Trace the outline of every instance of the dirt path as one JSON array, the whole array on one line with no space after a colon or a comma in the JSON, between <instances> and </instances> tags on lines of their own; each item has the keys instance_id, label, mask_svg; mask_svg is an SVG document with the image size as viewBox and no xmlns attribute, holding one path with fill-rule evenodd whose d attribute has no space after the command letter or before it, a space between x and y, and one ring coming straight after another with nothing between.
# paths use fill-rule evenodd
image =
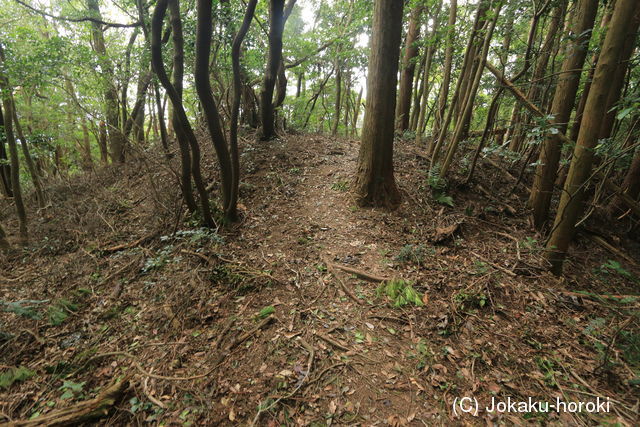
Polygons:
<instances>
[{"instance_id":1,"label":"dirt path","mask_svg":"<svg viewBox=\"0 0 640 427\"><path fill-rule=\"evenodd\" d=\"M16 420L47 413L89 399L125 372L133 372L130 389L106 422L115 425L162 421L171 424L316 425L416 425L524 423L523 414L481 414L458 419L450 410L455 397L472 396L487 404L493 396L551 401L563 390L574 401L586 394L609 396L623 403L613 413L590 418L571 414L529 414L536 422L566 424L589 421L629 423L638 392L626 383L634 374L617 350L611 354L616 363L605 375L596 370L602 361L593 340L606 341L618 325L612 321L608 330L596 319L608 317L607 308L590 300L563 295L562 290L594 289L597 278L591 272L604 255L585 251L580 268L564 282L542 273L530 241L524 216L510 216L491 202L463 190L456 193L454 209L435 202L425 187L424 160L405 145L398 144L396 176L406 202L395 212L357 208L348 189L357 154L357 141L302 134L269 143L245 143L242 159L242 223L214 234L187 218L175 220L181 201L173 176L152 159L125 171L107 169L92 176L59 184L51 211L31 223L37 242L24 253L13 254L0 274L0 327L0 365L27 367L33 375L0 392L0 412ZM387 295L377 293L378 285L326 266L325 261L404 281L417 291L424 306L407 304L397 308ZM493 189L509 188L509 180L485 171ZM596 282L619 292L619 281ZM442 239L441 232L454 224L456 231ZM14 303L36 301L27 307Z\"/></svg>"}]
</instances>

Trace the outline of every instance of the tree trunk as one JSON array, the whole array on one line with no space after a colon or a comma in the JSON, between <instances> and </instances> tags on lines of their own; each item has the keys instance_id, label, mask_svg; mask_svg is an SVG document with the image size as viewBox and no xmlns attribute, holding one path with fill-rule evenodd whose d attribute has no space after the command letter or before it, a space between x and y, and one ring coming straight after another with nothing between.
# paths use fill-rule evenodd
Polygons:
<instances>
[{"instance_id":1,"label":"tree trunk","mask_svg":"<svg viewBox=\"0 0 640 427\"><path fill-rule=\"evenodd\" d=\"M120 115L118 107L118 95L115 83L113 79L114 73L113 66L108 58L101 24L92 21L91 26L91 32L93 43L93 48L98 56L101 69L101 76L104 89L106 126L108 134L109 146L112 161L122 163L125 159L125 146L126 140L120 128ZM87 0L87 7L90 14L96 18L101 19L101 13L98 4L98 0Z\"/></svg>"},{"instance_id":2,"label":"tree trunk","mask_svg":"<svg viewBox=\"0 0 640 427\"><path fill-rule=\"evenodd\" d=\"M267 62L262 90L260 96L261 132L260 136L262 140L267 140L272 139L275 135L275 114L273 102L274 89L280 64L282 59L282 38L285 20L284 17L284 0L270 0L269 7L269 48Z\"/></svg>"},{"instance_id":3,"label":"tree trunk","mask_svg":"<svg viewBox=\"0 0 640 427\"><path fill-rule=\"evenodd\" d=\"M586 103L580 131L574 151L572 160L562 194L552 233L546 247L545 257L551 264L550 270L555 274L560 274L567 249L573 237L575 225L582 210L585 187L588 183L594 156L593 150L598 141L598 133L603 119L607 113L606 102L610 91L611 77L619 62L624 46L629 20L638 9L637 0L618 0L615 6L610 26L603 43L599 60L595 71L594 78Z\"/></svg>"},{"instance_id":4,"label":"tree trunk","mask_svg":"<svg viewBox=\"0 0 640 427\"><path fill-rule=\"evenodd\" d=\"M438 107L436 111L432 132L433 140L429 146L428 154L431 155L434 147L435 140L439 135L446 110L450 84L452 67L456 18L457 12L457 0L450 0L450 7L449 12L447 36L446 35L445 62L443 72L443 79L438 99Z\"/></svg>"},{"instance_id":5,"label":"tree trunk","mask_svg":"<svg viewBox=\"0 0 640 427\"><path fill-rule=\"evenodd\" d=\"M413 82L416 65L415 60L419 53L419 49L416 43L419 37L423 7L420 4L411 11L408 31L406 36L402 66L402 70L400 76L400 86L396 108L396 130L402 132L408 129L410 117L411 97L413 86Z\"/></svg>"},{"instance_id":6,"label":"tree trunk","mask_svg":"<svg viewBox=\"0 0 640 427\"><path fill-rule=\"evenodd\" d=\"M552 102L551 113L554 117L553 122L560 132L565 133L574 104L580 80L581 71L586 57L588 46L598 7L598 0L580 0L572 28L572 34L577 36L570 42L565 51L565 57ZM548 134L545 138L539 156L534 181L529 199L529 203L533 210L533 222L536 229L541 231L548 218L550 205L559 162L561 153L562 143L559 137L553 134Z\"/></svg>"},{"instance_id":7,"label":"tree trunk","mask_svg":"<svg viewBox=\"0 0 640 427\"><path fill-rule=\"evenodd\" d=\"M13 111L14 107L9 95L5 94L3 98L3 104L5 115L5 119L4 132L8 143L11 168L11 176L13 199L15 204L19 222L20 239L22 244L26 244L28 240L27 222L26 213L21 191L19 167L19 159L17 145L13 131ZM3 91L8 91L6 81L3 77L4 82L0 86Z\"/></svg>"},{"instance_id":8,"label":"tree trunk","mask_svg":"<svg viewBox=\"0 0 640 427\"><path fill-rule=\"evenodd\" d=\"M401 199L393 174L393 158L394 120L399 53L402 33L403 2L395 0L375 0L374 7L371 48L368 70L367 85L367 97L361 145L359 153L357 173L355 179L354 186L359 205L364 206L396 206Z\"/></svg>"},{"instance_id":9,"label":"tree trunk","mask_svg":"<svg viewBox=\"0 0 640 427\"><path fill-rule=\"evenodd\" d=\"M472 109L478 89L482 74L484 69L483 65L486 59L494 29L501 9L503 5L503 1L499 0L495 10L494 18L489 22L489 28L485 30L485 35L480 56L476 60L477 64L469 69L474 69L475 73L471 82L465 102L461 102L462 107L460 121L456 124L456 128L445 159L440 172L440 176L444 177L447 173L451 165L459 143L467 132L472 113Z\"/></svg>"},{"instance_id":10,"label":"tree trunk","mask_svg":"<svg viewBox=\"0 0 640 427\"><path fill-rule=\"evenodd\" d=\"M225 219L232 221L237 219L236 207L230 207L233 175L231 159L225 136L221 124L217 105L212 93L209 77L209 58L211 49L212 27L212 3L208 0L197 0L197 18L195 71L194 73L196 90L207 122L209 132L218 160L222 190L222 202ZM193 165L198 167L198 171L194 166L194 181L197 187L202 186L198 189L201 199L207 198L206 205L202 199L203 210L209 209L207 192L201 178L196 179L195 173L200 174L199 167L199 147L191 143L192 154L194 159Z\"/></svg>"},{"instance_id":11,"label":"tree trunk","mask_svg":"<svg viewBox=\"0 0 640 427\"><path fill-rule=\"evenodd\" d=\"M340 52L338 48L336 55L335 68L336 66L336 78L335 82L336 86L336 96L335 103L334 118L332 128L332 135L336 135L338 130L340 118L341 111L342 81L342 74L341 63L339 59Z\"/></svg>"},{"instance_id":12,"label":"tree trunk","mask_svg":"<svg viewBox=\"0 0 640 427\"><path fill-rule=\"evenodd\" d=\"M565 3L563 2L557 5L554 10L545 39L540 49L535 68L531 77L531 81L527 97L531 101L536 105L541 105L540 101L540 97L544 83L544 78L551 55L558 30L565 12ZM520 122L516 125L517 129L510 143L509 150L516 152L520 152L526 135L526 128L529 123L528 116L521 114Z\"/></svg>"},{"instance_id":13,"label":"tree trunk","mask_svg":"<svg viewBox=\"0 0 640 427\"><path fill-rule=\"evenodd\" d=\"M234 89L233 105L231 114L230 137L231 170L232 174L230 198L228 210L228 216L230 220L237 221L237 206L239 183L239 175L240 171L239 154L237 139L239 113L242 94L242 79L240 63L240 56L242 43L248 31L256 9L257 0L249 0L242 24L235 37L232 44L233 89Z\"/></svg>"},{"instance_id":14,"label":"tree trunk","mask_svg":"<svg viewBox=\"0 0 640 427\"><path fill-rule=\"evenodd\" d=\"M38 207L43 209L45 206L45 200L44 191L34 162L28 146L28 142L23 133L15 108L13 108L13 120L20 143L25 161L35 190ZM11 105L15 107L15 101L11 98Z\"/></svg>"},{"instance_id":15,"label":"tree trunk","mask_svg":"<svg viewBox=\"0 0 640 427\"><path fill-rule=\"evenodd\" d=\"M0 132L0 161L3 163L0 163L0 177L2 185L2 191L5 196L9 198L13 196L12 192L11 179L11 174L9 161L5 146L6 136L3 132ZM0 128L4 129L4 117L1 102L0 103Z\"/></svg>"},{"instance_id":16,"label":"tree trunk","mask_svg":"<svg viewBox=\"0 0 640 427\"><path fill-rule=\"evenodd\" d=\"M183 196L188 208L192 213L198 210L193 196L191 184L192 168L189 137L196 139L182 105L181 93L179 91L181 84L181 79L176 81L175 56L181 54L181 25L179 17L179 5L173 6L171 13L172 34L174 42L174 81L176 85L171 83L165 71L162 56L162 48L161 37L163 20L169 3L177 2L177 0L159 0L153 14L151 26L151 32L152 38L151 42L152 66L160 82L163 86L173 106L176 127L181 155L181 184Z\"/></svg>"}]
</instances>

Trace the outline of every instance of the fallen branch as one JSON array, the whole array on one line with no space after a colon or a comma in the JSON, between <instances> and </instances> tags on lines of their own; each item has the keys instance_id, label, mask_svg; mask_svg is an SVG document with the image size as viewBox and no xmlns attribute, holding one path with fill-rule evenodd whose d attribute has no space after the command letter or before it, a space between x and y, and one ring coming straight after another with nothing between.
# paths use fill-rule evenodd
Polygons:
<instances>
[{"instance_id":1,"label":"fallen branch","mask_svg":"<svg viewBox=\"0 0 640 427\"><path fill-rule=\"evenodd\" d=\"M516 277L517 275L516 273L488 260L485 258L474 252L471 252L472 256L473 255L485 263L509 275L509 276Z\"/></svg>"},{"instance_id":2,"label":"fallen branch","mask_svg":"<svg viewBox=\"0 0 640 427\"><path fill-rule=\"evenodd\" d=\"M102 249L99 250L100 252L105 253L112 253L131 248L136 247L157 236L158 232L155 232L129 243L121 244Z\"/></svg>"},{"instance_id":3,"label":"fallen branch","mask_svg":"<svg viewBox=\"0 0 640 427\"><path fill-rule=\"evenodd\" d=\"M332 263L324 260L328 267L332 267L346 272L352 274L361 279L367 281L371 282L376 283L384 282L390 280L387 278L374 275L367 272L350 267Z\"/></svg>"},{"instance_id":4,"label":"fallen branch","mask_svg":"<svg viewBox=\"0 0 640 427\"><path fill-rule=\"evenodd\" d=\"M73 406L54 411L34 419L14 422L4 425L19 426L41 426L76 425L93 419L106 416L111 408L115 405L122 396L129 384L130 377L128 376L123 379L115 382L104 390L93 399L81 402Z\"/></svg>"},{"instance_id":5,"label":"fallen branch","mask_svg":"<svg viewBox=\"0 0 640 427\"><path fill-rule=\"evenodd\" d=\"M587 232L583 232L588 238L601 246L613 254L623 259L632 265L637 266L637 262L631 257L605 240L605 239L598 235Z\"/></svg>"}]
</instances>

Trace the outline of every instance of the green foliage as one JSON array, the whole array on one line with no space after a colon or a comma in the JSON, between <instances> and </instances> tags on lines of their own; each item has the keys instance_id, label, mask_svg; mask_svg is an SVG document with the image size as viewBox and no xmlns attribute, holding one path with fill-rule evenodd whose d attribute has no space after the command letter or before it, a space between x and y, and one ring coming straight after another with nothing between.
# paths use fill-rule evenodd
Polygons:
<instances>
[{"instance_id":1,"label":"green foliage","mask_svg":"<svg viewBox=\"0 0 640 427\"><path fill-rule=\"evenodd\" d=\"M267 306L260 310L260 311L256 317L258 318L256 319L264 319L275 313L275 308L272 306Z\"/></svg>"},{"instance_id":2,"label":"green foliage","mask_svg":"<svg viewBox=\"0 0 640 427\"><path fill-rule=\"evenodd\" d=\"M0 373L0 389L7 389L17 382L22 382L34 376L35 372L23 366L15 368L10 368Z\"/></svg>"},{"instance_id":3,"label":"green foliage","mask_svg":"<svg viewBox=\"0 0 640 427\"><path fill-rule=\"evenodd\" d=\"M65 380L59 390L63 391L63 393L60 397L61 400L64 400L74 398L78 398L82 397L83 393L83 389L86 382L77 383L70 380Z\"/></svg>"},{"instance_id":4,"label":"green foliage","mask_svg":"<svg viewBox=\"0 0 640 427\"><path fill-rule=\"evenodd\" d=\"M420 307L424 305L421 294L414 289L411 282L407 282L401 279L394 279L387 281L380 284L376 291L377 297L383 296L383 295L390 299L395 307L401 307L410 304Z\"/></svg>"},{"instance_id":5,"label":"green foliage","mask_svg":"<svg viewBox=\"0 0 640 427\"><path fill-rule=\"evenodd\" d=\"M34 307L30 306L32 304L40 304L48 302L48 300L36 301L38 300L29 300L10 302L0 301L0 306L3 307L3 311L13 313L20 316L30 319L38 319L42 318L42 315L36 311Z\"/></svg>"},{"instance_id":6,"label":"green foliage","mask_svg":"<svg viewBox=\"0 0 640 427\"><path fill-rule=\"evenodd\" d=\"M399 253L395 257L395 261L402 263L412 263L416 264L421 265L423 264L427 255L435 255L435 249L430 247L428 251L423 244L419 244L415 245L411 244L407 244L400 249Z\"/></svg>"},{"instance_id":7,"label":"green foliage","mask_svg":"<svg viewBox=\"0 0 640 427\"><path fill-rule=\"evenodd\" d=\"M346 180L341 180L332 184L331 189L335 191L344 192L348 191L349 187L349 182Z\"/></svg>"},{"instance_id":8,"label":"green foliage","mask_svg":"<svg viewBox=\"0 0 640 427\"><path fill-rule=\"evenodd\" d=\"M78 309L78 305L66 299L60 299L54 305L49 306L48 311L48 315L49 323L54 326L57 326L63 323L68 317L70 313L75 313Z\"/></svg>"},{"instance_id":9,"label":"green foliage","mask_svg":"<svg viewBox=\"0 0 640 427\"><path fill-rule=\"evenodd\" d=\"M604 276L617 276L629 280L633 282L637 282L640 280L631 273L622 267L620 263L614 260L609 260L595 269L596 274Z\"/></svg>"}]
</instances>

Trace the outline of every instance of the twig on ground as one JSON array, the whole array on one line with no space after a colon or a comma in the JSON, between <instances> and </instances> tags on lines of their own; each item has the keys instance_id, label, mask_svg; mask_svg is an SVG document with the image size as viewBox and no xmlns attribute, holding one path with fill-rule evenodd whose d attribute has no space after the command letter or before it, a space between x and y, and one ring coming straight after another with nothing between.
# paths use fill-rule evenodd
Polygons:
<instances>
[{"instance_id":1,"label":"twig on ground","mask_svg":"<svg viewBox=\"0 0 640 427\"><path fill-rule=\"evenodd\" d=\"M261 414L273 408L282 400L287 399L291 397L299 391L302 386L309 377L310 374L315 352L312 346L304 340L300 338L300 342L305 348L309 354L307 365L307 370L305 375L299 382L295 389L286 395L278 398L272 403L268 406L264 408L259 408L254 418L251 423L251 426L255 426L259 419Z\"/></svg>"}]
</instances>

